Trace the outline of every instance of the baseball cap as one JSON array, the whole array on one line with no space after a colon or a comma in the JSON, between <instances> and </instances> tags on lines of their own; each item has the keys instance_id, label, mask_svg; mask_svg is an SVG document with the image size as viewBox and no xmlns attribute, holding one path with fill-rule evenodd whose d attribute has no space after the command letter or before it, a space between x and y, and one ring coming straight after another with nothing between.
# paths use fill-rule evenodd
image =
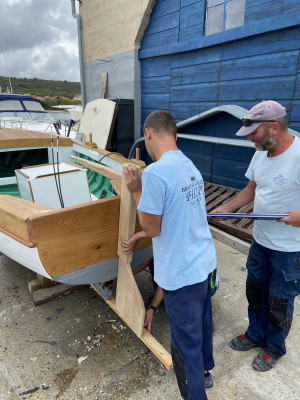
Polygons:
<instances>
[{"instance_id":1,"label":"baseball cap","mask_svg":"<svg viewBox=\"0 0 300 400\"><path fill-rule=\"evenodd\" d=\"M275 101L271 100L265 100L252 107L248 113L245 118L242 118L243 127L236 133L236 136L245 136L250 134L256 130L260 126L262 122L272 122L276 119L286 116L286 109L282 105Z\"/></svg>"}]
</instances>

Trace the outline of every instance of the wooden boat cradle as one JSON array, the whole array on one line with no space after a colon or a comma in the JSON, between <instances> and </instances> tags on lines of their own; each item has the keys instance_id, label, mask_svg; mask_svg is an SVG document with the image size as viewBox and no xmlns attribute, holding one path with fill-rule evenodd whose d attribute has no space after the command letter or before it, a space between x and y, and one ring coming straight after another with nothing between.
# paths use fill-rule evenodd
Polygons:
<instances>
[{"instance_id":1,"label":"wooden boat cradle","mask_svg":"<svg viewBox=\"0 0 300 400\"><path fill-rule=\"evenodd\" d=\"M76 157L70 157L75 161L105 176L109 177L117 192L122 193L117 196L57 210L7 195L0 196L0 231L28 248L37 248L41 261L49 275L54 278L58 276L110 258L119 257L116 299L106 300L112 308L168 369L172 368L171 356L144 327L145 309L142 297L136 283L130 266L132 255L123 254L120 243L120 237L127 238L135 232L141 230L136 214L136 209L134 201L120 172L111 169L102 165ZM16 131L9 129L0 129L0 148L35 147L50 146L50 135L37 132ZM145 247L152 243L150 239L142 239L136 249ZM60 145L70 145L72 139L60 138ZM130 160L140 167L144 168L144 163L136 160ZM114 156L123 164L129 161L124 158ZM100 149L92 149L105 154L109 153Z\"/></svg>"}]
</instances>

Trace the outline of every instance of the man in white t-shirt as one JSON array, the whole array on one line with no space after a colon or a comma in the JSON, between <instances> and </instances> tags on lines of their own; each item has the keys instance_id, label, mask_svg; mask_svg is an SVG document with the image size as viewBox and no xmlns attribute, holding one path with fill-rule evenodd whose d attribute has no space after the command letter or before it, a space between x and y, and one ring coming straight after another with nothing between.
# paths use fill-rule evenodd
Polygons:
<instances>
[{"instance_id":1,"label":"man in white t-shirt","mask_svg":"<svg viewBox=\"0 0 300 400\"><path fill-rule=\"evenodd\" d=\"M243 127L237 132L236 136L247 136L247 139L255 143L256 151L246 173L249 183L234 199L212 211L222 213L233 212L254 200L254 214L283 214L287 212L291 215L278 221L262 220L256 220L253 229L253 241L249 251L247 266L248 273L246 285L246 293L248 304L249 325L245 333L233 339L229 344L234 350L246 351L254 347L264 348L255 358L252 365L255 370L262 371L268 371L275 365L278 359L286 353L285 341L291 327L293 315L295 297L300 294L300 215L300 139L289 134L286 119L286 109L276 101L268 100L258 104L249 111L246 118L242 119Z\"/></svg>"},{"instance_id":2,"label":"man in white t-shirt","mask_svg":"<svg viewBox=\"0 0 300 400\"><path fill-rule=\"evenodd\" d=\"M201 174L194 165L176 146L176 123L169 113L162 111L155 111L148 116L144 125L144 132L146 149L154 162L145 169L142 175L142 183L134 165L130 164L124 169L127 185L138 207L138 217L146 236L153 238L154 280L163 290L164 302L170 325L171 335L171 350L175 374L182 397L186 400L207 400L205 389L205 377L214 366L212 346L212 318L210 276L216 267L216 255L207 221L203 180Z\"/></svg>"}]
</instances>

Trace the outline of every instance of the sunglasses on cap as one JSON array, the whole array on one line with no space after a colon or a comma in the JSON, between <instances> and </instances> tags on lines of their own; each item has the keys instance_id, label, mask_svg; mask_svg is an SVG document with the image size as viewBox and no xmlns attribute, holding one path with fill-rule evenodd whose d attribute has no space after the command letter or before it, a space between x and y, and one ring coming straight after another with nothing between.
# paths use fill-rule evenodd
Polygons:
<instances>
[{"instance_id":1,"label":"sunglasses on cap","mask_svg":"<svg viewBox=\"0 0 300 400\"><path fill-rule=\"evenodd\" d=\"M252 125L253 123L264 122L278 122L275 120L262 120L252 119L242 118L242 120L241 120L244 127L248 127Z\"/></svg>"}]
</instances>

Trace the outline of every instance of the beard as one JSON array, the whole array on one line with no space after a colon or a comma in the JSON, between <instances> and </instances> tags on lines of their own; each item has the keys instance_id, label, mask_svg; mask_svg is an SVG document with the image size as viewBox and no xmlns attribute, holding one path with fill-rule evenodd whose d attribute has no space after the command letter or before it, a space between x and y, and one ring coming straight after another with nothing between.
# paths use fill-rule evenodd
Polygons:
<instances>
[{"instance_id":1,"label":"beard","mask_svg":"<svg viewBox=\"0 0 300 400\"><path fill-rule=\"evenodd\" d=\"M255 147L257 151L268 151L273 149L277 144L277 140L271 136L270 132L269 131L269 127L265 127L264 134L262 138L257 140L255 143Z\"/></svg>"}]
</instances>

